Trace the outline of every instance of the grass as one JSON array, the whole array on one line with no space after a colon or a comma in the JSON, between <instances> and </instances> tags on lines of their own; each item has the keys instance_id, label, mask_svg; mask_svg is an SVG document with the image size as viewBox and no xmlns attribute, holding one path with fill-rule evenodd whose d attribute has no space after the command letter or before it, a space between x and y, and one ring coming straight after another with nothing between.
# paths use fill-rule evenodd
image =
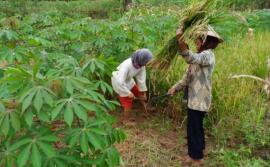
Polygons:
<instances>
[{"instance_id":1,"label":"grass","mask_svg":"<svg viewBox=\"0 0 270 167\"><path fill-rule=\"evenodd\" d=\"M270 54L268 46L270 34L269 32L260 32L251 37L234 36L230 42L226 42L219 47L215 52L216 58L216 64L213 76L213 100L212 109L206 121L206 126L210 129L214 129L210 132L215 136L215 141L217 144L224 145L229 144L231 140L241 143L245 141L254 147L260 145L261 142L267 145L267 140L269 144L269 135L267 135L267 125L264 124L265 104L265 97L262 84L252 80L245 79L233 80L229 79L230 76L236 74L250 74L265 78L267 70L266 61ZM155 85L157 90L161 92L167 91L169 87L179 80L187 67L187 66L181 58L178 58L173 67L172 66L163 80L169 84L159 81L159 83ZM179 115L183 112L182 105L178 102L181 97L176 97L169 104L173 110L171 112ZM258 137L255 141L249 140L249 136Z\"/></svg>"},{"instance_id":2,"label":"grass","mask_svg":"<svg viewBox=\"0 0 270 167\"><path fill-rule=\"evenodd\" d=\"M117 147L122 155L123 163L122 167L135 167L139 166L144 167L162 167L166 166L171 167L182 167L179 159L180 155L183 155L185 151L184 144L184 137L183 130L178 129L168 118L163 115L157 114L153 114L146 119L144 118L139 121L136 126L132 127L123 127L126 131L129 137L127 141L122 144L119 144ZM141 113L141 109L137 108L132 112ZM137 113L137 118L141 117Z\"/></svg>"},{"instance_id":3,"label":"grass","mask_svg":"<svg viewBox=\"0 0 270 167\"><path fill-rule=\"evenodd\" d=\"M247 27L240 27L238 30L238 25L232 28L222 28L228 31L224 37L226 41L215 51L216 59L216 65L213 77L213 103L211 111L205 122L207 133L210 139L208 140L214 147L210 147L210 158L206 161L211 166L262 166L270 161L269 156L262 156L260 152L266 152L270 146L270 129L264 117L266 108L265 104L266 98L262 89L263 85L255 81L247 79L232 80L228 77L234 74L249 74L258 76L264 78L267 72L266 61L270 54L269 46L270 40L270 32L265 28L269 27L269 16L265 10L259 19L260 25L256 19L250 18L252 28L255 28L255 33L253 37L247 37ZM159 167L168 166L175 166L179 165L179 160L177 156L185 153L186 148L182 146L184 142L184 135L185 115L184 104L180 103L182 95L181 93L171 99L165 105L168 107L159 106L166 116L157 116L133 129L125 128L129 136L126 145L119 146L123 156L123 161L130 166L155 166ZM115 24L113 30L117 30L111 36L121 40L111 40L114 38L109 38L106 23L101 30L98 39L103 39L112 43L113 45L103 45L99 48L101 53L107 55L105 51L117 50L111 54L121 60L127 57L131 51L139 47L150 47L153 51L164 46L165 37L175 33L175 27L173 24L178 20L176 13L179 8L175 8L171 7L169 12L165 9L155 8L154 12L150 9L135 9L116 22L108 22L112 25ZM118 9L113 6L103 7L110 1L102 0L92 6L85 1L53 2L41 1L42 6L33 7L25 6L25 12L43 12L49 10L61 12L68 16L75 17L83 17L88 16L87 11L110 9ZM167 91L169 87L179 80L187 67L186 63L181 58L177 58L166 74L161 76L147 76L151 77L149 90L153 94L161 94ZM1 11L8 15L16 14L21 12L23 6L12 8L9 6L0 5ZM179 121L179 124L174 125L168 115ZM116 48L124 44L129 44L122 50ZM86 36L86 41L90 43L93 36ZM8 1L2 1L0 4L8 5ZM50 4L55 4L55 8L51 8ZM78 16L72 15L78 11ZM139 16L133 19L132 15ZM171 142L176 145L167 145ZM179 128L175 132L175 127ZM89 26L94 23L90 22Z\"/></svg>"},{"instance_id":4,"label":"grass","mask_svg":"<svg viewBox=\"0 0 270 167\"><path fill-rule=\"evenodd\" d=\"M121 8L121 3L113 0L87 0L65 1L48 1L42 0L44 1L22 0L13 0L9 1L0 1L0 10L8 16L19 15L27 15L33 13L41 13L54 12L61 13L67 16L74 17L80 17L84 16L85 17L90 16L94 18L103 18L114 17L120 14Z\"/></svg>"}]
</instances>

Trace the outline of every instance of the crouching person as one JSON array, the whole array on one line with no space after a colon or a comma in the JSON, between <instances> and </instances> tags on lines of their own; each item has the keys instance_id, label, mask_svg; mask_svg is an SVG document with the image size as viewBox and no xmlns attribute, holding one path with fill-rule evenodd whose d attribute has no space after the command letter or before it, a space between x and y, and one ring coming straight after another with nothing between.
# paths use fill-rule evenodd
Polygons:
<instances>
[{"instance_id":1,"label":"crouching person","mask_svg":"<svg viewBox=\"0 0 270 167\"><path fill-rule=\"evenodd\" d=\"M147 89L146 82L146 71L145 67L148 62L152 59L152 52L147 49L138 49L132 56L121 63L117 68L117 70L112 73L112 84L114 91L118 94L120 103L124 110L124 111L121 118L122 122L129 121L131 120L130 115L130 111L132 107L133 101L136 98L146 101L146 93Z\"/></svg>"}]
</instances>

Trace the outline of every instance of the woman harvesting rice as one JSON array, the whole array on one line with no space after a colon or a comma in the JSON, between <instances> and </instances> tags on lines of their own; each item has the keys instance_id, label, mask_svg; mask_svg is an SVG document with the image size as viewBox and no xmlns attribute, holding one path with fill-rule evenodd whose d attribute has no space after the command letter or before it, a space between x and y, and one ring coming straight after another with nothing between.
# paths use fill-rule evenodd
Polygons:
<instances>
[{"instance_id":1,"label":"woman harvesting rice","mask_svg":"<svg viewBox=\"0 0 270 167\"><path fill-rule=\"evenodd\" d=\"M200 33L195 41L197 53L192 53L189 49L187 44L182 40L183 31L181 28L177 33L180 53L185 60L189 65L186 73L180 81L171 88L169 89L168 93L172 95L176 92L182 90L187 89L188 94L187 96L188 100L187 113L188 117L187 124L188 154L189 155L185 157L185 161L194 163L194 165L199 165L202 163L203 155L203 151L205 148L205 143L203 123L203 119L205 115L209 110L211 103L211 92L212 86L211 82L212 74L214 68L215 62L215 57L212 49L215 49L219 43L223 42L219 35L209 25L207 33Z\"/></svg>"},{"instance_id":2,"label":"woman harvesting rice","mask_svg":"<svg viewBox=\"0 0 270 167\"><path fill-rule=\"evenodd\" d=\"M130 110L132 107L133 99L136 97L142 100L146 100L146 93L147 89L146 84L146 71L145 67L148 62L153 58L152 53L147 49L139 49L129 58L127 59L123 62L117 67L117 71L112 72L112 85L114 90L119 96L119 100L121 104L124 109L124 111L122 119L124 121L128 121L130 114ZM135 82L133 78L135 78L137 82Z\"/></svg>"}]
</instances>

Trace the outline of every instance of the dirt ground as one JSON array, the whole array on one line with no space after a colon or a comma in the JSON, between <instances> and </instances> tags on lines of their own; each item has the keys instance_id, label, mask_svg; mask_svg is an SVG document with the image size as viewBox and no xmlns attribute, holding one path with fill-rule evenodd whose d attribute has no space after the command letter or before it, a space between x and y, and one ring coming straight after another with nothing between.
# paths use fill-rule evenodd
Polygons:
<instances>
[{"instance_id":1,"label":"dirt ground","mask_svg":"<svg viewBox=\"0 0 270 167\"><path fill-rule=\"evenodd\" d=\"M123 125L119 124L119 127L123 128L126 132L128 136L127 140L124 143L116 145L122 156L123 163L122 167L184 167L189 165L181 163L181 157L185 156L187 152L185 126L186 122L179 123L175 123L164 114L156 113L151 113L149 116L145 117L143 113L143 109L139 109L138 107L132 110L133 114L132 115L135 119L135 125Z\"/></svg>"}]
</instances>

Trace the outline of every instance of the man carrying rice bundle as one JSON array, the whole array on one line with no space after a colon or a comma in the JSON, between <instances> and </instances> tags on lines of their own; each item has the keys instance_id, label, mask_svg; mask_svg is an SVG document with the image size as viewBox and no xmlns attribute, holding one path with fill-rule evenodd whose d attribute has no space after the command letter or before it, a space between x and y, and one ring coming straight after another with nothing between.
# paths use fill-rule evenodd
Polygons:
<instances>
[{"instance_id":1,"label":"man carrying rice bundle","mask_svg":"<svg viewBox=\"0 0 270 167\"><path fill-rule=\"evenodd\" d=\"M177 32L177 36L178 40L180 53L184 59L189 65L188 69L182 79L169 89L168 93L172 95L179 91L186 89L188 93L187 98L188 98L187 115L187 129L188 151L188 155L182 159L186 162L191 163L196 166L202 165L202 161L204 156L203 153L205 149L205 141L203 124L203 120L205 115L209 110L211 103L212 91L212 74L214 69L215 63L215 56L212 50L217 47L219 43L223 42L220 36L209 26L207 32L198 33L198 36L195 41L197 52L198 53L194 53L190 51L188 46L182 38L183 33L183 29L179 29Z\"/></svg>"}]
</instances>

